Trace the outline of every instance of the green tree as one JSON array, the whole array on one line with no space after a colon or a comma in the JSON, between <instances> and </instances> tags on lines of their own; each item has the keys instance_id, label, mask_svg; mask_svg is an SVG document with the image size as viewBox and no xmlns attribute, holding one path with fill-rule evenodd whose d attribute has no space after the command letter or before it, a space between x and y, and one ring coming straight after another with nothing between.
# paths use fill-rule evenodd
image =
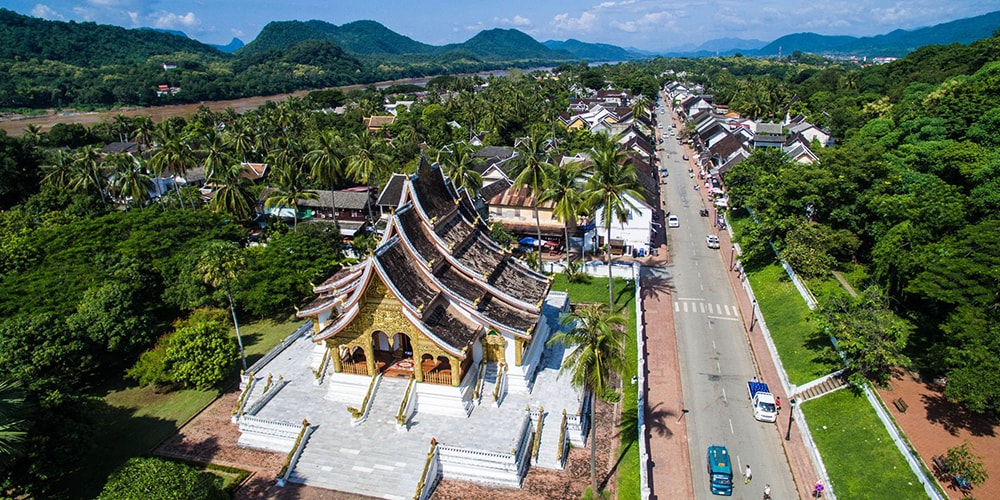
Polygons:
<instances>
[{"instance_id":1,"label":"green tree","mask_svg":"<svg viewBox=\"0 0 1000 500\"><path fill-rule=\"evenodd\" d=\"M545 149L543 141L530 136L519 141L516 149L518 153L515 167L512 171L513 181L512 187L516 189L527 189L532 199L533 214L536 222L537 241L536 252L537 265L539 269L541 262L542 240L538 205L541 203L539 199L548 183L548 179L555 175L556 166L548 162L548 154Z\"/></svg>"},{"instance_id":2,"label":"green tree","mask_svg":"<svg viewBox=\"0 0 1000 500\"><path fill-rule=\"evenodd\" d=\"M150 165L154 173L160 177L168 176L172 179L175 190L182 208L185 206L176 177L183 177L189 169L194 167L197 163L197 157L190 145L182 136L169 136L150 160Z\"/></svg>"},{"instance_id":3,"label":"green tree","mask_svg":"<svg viewBox=\"0 0 1000 500\"><path fill-rule=\"evenodd\" d=\"M908 338L913 328L909 322L895 315L889 308L889 299L881 288L873 286L866 289L856 298L837 296L822 306L821 311L824 326L837 340L837 347L846 357L852 383L862 385L866 379L880 386L886 386L895 367L908 364L908 359L903 353Z\"/></svg>"},{"instance_id":4,"label":"green tree","mask_svg":"<svg viewBox=\"0 0 1000 500\"><path fill-rule=\"evenodd\" d=\"M145 500L149 499L178 500L223 500L229 497L221 488L221 479L207 472L200 472L185 464L152 457L136 457L130 459L120 468L111 474L98 498L100 500Z\"/></svg>"},{"instance_id":5,"label":"green tree","mask_svg":"<svg viewBox=\"0 0 1000 500\"><path fill-rule=\"evenodd\" d=\"M28 417L28 404L25 396L25 392L19 383L6 379L0 379L0 464L7 462L21 453L21 447L27 436L27 431L29 424Z\"/></svg>"},{"instance_id":6,"label":"green tree","mask_svg":"<svg viewBox=\"0 0 1000 500\"><path fill-rule=\"evenodd\" d=\"M629 197L641 201L645 198L639 191L638 178L634 167L623 152L619 150L616 141L604 134L599 134L596 138L598 143L591 152L592 174L588 180L583 194L584 204L592 210L601 209L601 224L605 229L606 256L608 267L609 307L613 307L614 301L613 281L611 271L611 226L613 222L623 223L627 221L631 210L635 209Z\"/></svg>"},{"instance_id":7,"label":"green tree","mask_svg":"<svg viewBox=\"0 0 1000 500\"><path fill-rule=\"evenodd\" d=\"M469 144L464 141L460 141L451 145L452 149L444 154L439 152L437 161L447 167L447 172L457 188L466 188L473 199L482 187L483 183L483 177L474 169L474 152Z\"/></svg>"},{"instance_id":8,"label":"green tree","mask_svg":"<svg viewBox=\"0 0 1000 500\"><path fill-rule=\"evenodd\" d=\"M583 166L579 163L575 162L568 164L561 168L554 168L553 173L539 199L539 203L553 203L553 216L564 223L565 247L568 257L571 249L570 244L569 229L571 225L575 226L582 205L581 188L585 179ZM583 245L581 243L581 259L584 253Z\"/></svg>"},{"instance_id":9,"label":"green tree","mask_svg":"<svg viewBox=\"0 0 1000 500\"><path fill-rule=\"evenodd\" d=\"M616 381L627 375L628 367L625 346L625 317L616 313L611 313L601 304L590 304L580 307L574 312L563 315L560 322L567 329L556 334L548 341L548 345L562 344L568 351L560 369L560 374L569 372L573 386L582 388L590 398L590 414L591 480L593 491L598 491L596 471L596 398L616 389Z\"/></svg>"},{"instance_id":10,"label":"green tree","mask_svg":"<svg viewBox=\"0 0 1000 500\"><path fill-rule=\"evenodd\" d=\"M227 166L213 169L210 181L216 186L208 206L211 211L222 214L227 214L237 221L243 223L251 220L256 214L257 199L252 191L250 182L243 174L245 170L242 164L236 163L231 163Z\"/></svg>"},{"instance_id":11,"label":"green tree","mask_svg":"<svg viewBox=\"0 0 1000 500\"><path fill-rule=\"evenodd\" d=\"M244 349L231 288L238 282L240 275L246 270L246 261L240 248L233 243L226 241L215 241L208 244L202 252L197 264L197 271L204 282L215 288L222 287L228 301L235 329L242 369L247 369Z\"/></svg>"},{"instance_id":12,"label":"green tree","mask_svg":"<svg viewBox=\"0 0 1000 500\"><path fill-rule=\"evenodd\" d=\"M127 207L135 205L142 206L150 199L150 192L154 186L140 158L126 153L117 153L105 158L111 165L113 172L111 187L112 192L119 201Z\"/></svg>"},{"instance_id":13,"label":"green tree","mask_svg":"<svg viewBox=\"0 0 1000 500\"><path fill-rule=\"evenodd\" d=\"M315 180L328 186L331 192L331 208L334 219L334 225L339 225L337 220L336 195L335 187L343 181L346 165L346 156L345 145L340 135L335 130L326 130L317 135L310 144L311 149L306 153L304 160L310 167L310 174Z\"/></svg>"},{"instance_id":14,"label":"green tree","mask_svg":"<svg viewBox=\"0 0 1000 500\"><path fill-rule=\"evenodd\" d=\"M228 374L238 353L237 348L231 342L226 326L219 322L209 321L186 324L177 329L168 341L164 363L172 381L183 386L206 390L211 388L223 381Z\"/></svg>"},{"instance_id":15,"label":"green tree","mask_svg":"<svg viewBox=\"0 0 1000 500\"><path fill-rule=\"evenodd\" d=\"M973 487L977 487L982 485L988 480L989 475L984 465L983 458L974 454L968 441L964 441L961 445L949 448L946 453L945 460L950 474L967 482Z\"/></svg>"},{"instance_id":16,"label":"green tree","mask_svg":"<svg viewBox=\"0 0 1000 500\"><path fill-rule=\"evenodd\" d=\"M315 199L319 196L313 191L307 190L306 185L307 179L305 173L298 164L288 164L281 168L277 168L272 177L274 181L273 187L274 191L264 201L265 209L278 208L290 208L293 213L293 228L297 227L300 208L299 201L306 199Z\"/></svg>"}]
</instances>

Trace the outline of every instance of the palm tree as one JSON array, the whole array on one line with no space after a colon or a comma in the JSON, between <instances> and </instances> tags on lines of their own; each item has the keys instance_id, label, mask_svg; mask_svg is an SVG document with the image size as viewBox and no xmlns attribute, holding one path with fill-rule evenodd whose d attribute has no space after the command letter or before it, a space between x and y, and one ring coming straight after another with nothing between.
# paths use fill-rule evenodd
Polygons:
<instances>
[{"instance_id":1,"label":"palm tree","mask_svg":"<svg viewBox=\"0 0 1000 500\"><path fill-rule=\"evenodd\" d=\"M334 218L334 225L339 225L336 216L335 187L338 183L342 182L345 168L345 153L343 141L335 130L327 130L320 133L311 144L311 150L306 153L304 160L311 168L311 176L317 181L329 185L331 193L331 207Z\"/></svg>"},{"instance_id":2,"label":"palm tree","mask_svg":"<svg viewBox=\"0 0 1000 500\"><path fill-rule=\"evenodd\" d=\"M248 221L255 215L256 198L250 188L248 179L242 175L244 170L243 165L237 162L231 162L228 167L216 168L209 180L216 186L209 205L209 210L218 213L228 214L238 221Z\"/></svg>"},{"instance_id":3,"label":"palm tree","mask_svg":"<svg viewBox=\"0 0 1000 500\"><path fill-rule=\"evenodd\" d=\"M570 330L559 332L548 341L548 345L561 344L569 350L560 369L560 374L570 371L572 384L576 387L582 388L590 398L590 425L591 469L592 491L596 494L598 490L596 471L596 398L605 394L614 387L614 382L628 371L623 331L626 320L622 314L609 313L603 305L594 303L583 306L573 312L563 315L560 322Z\"/></svg>"},{"instance_id":4,"label":"palm tree","mask_svg":"<svg viewBox=\"0 0 1000 500\"><path fill-rule=\"evenodd\" d=\"M541 265L541 245L542 241L539 216L538 211L539 197L548 183L548 179L553 175L557 167L547 162L547 155L544 150L544 143L530 136L519 141L516 147L519 153L518 164L511 173L514 177L512 186L516 189L527 188L533 199L533 212L536 222L538 262Z\"/></svg>"},{"instance_id":5,"label":"palm tree","mask_svg":"<svg viewBox=\"0 0 1000 500\"><path fill-rule=\"evenodd\" d=\"M593 209L601 208L602 212L601 222L605 229L606 254L608 267L609 287L609 307L613 307L614 301L613 283L611 269L611 225L614 220L622 224L627 221L631 210L635 209L628 197L644 201L644 197L639 191L639 186L635 169L624 153L618 149L617 143L605 134L600 134L596 137L597 144L592 151L593 172L587 183L583 196L585 205Z\"/></svg>"},{"instance_id":6,"label":"palm tree","mask_svg":"<svg viewBox=\"0 0 1000 500\"><path fill-rule=\"evenodd\" d=\"M386 178L386 173L391 161L391 157L386 151L386 143L381 139L365 131L360 134L353 134L348 155L347 172L354 180L370 187L378 184ZM369 203L369 217L374 224L374 217L371 211L371 204Z\"/></svg>"},{"instance_id":7,"label":"palm tree","mask_svg":"<svg viewBox=\"0 0 1000 500\"><path fill-rule=\"evenodd\" d=\"M570 222L575 222L580 211L582 199L579 186L584 176L584 167L578 162L572 162L561 168L557 168L553 170L554 175L549 178L544 190L538 199L538 203L554 202L553 213L554 217L564 223L565 243L568 261L570 247L569 230ZM584 251L581 247L581 258Z\"/></svg>"},{"instance_id":8,"label":"palm tree","mask_svg":"<svg viewBox=\"0 0 1000 500\"><path fill-rule=\"evenodd\" d=\"M92 188L96 189L101 197L102 201L107 202L104 186L106 185L105 169L102 164L102 157L98 148L93 145L88 145L79 149L74 156L75 171L76 175L73 181L73 187L78 190L83 191L88 191Z\"/></svg>"},{"instance_id":9,"label":"palm tree","mask_svg":"<svg viewBox=\"0 0 1000 500\"><path fill-rule=\"evenodd\" d=\"M139 158L127 153L117 153L107 158L114 169L114 175L112 185L112 189L117 198L128 207L136 202L143 206L150 198L150 190L154 187L151 179Z\"/></svg>"},{"instance_id":10,"label":"palm tree","mask_svg":"<svg viewBox=\"0 0 1000 500\"><path fill-rule=\"evenodd\" d=\"M297 222L299 210L299 200L317 198L316 193L305 189L307 179L305 172L298 164L289 163L280 166L276 164L273 177L276 181L274 192L265 199L264 205L266 209L277 207L285 207L290 208L294 211L293 228L297 228Z\"/></svg>"},{"instance_id":11,"label":"palm tree","mask_svg":"<svg viewBox=\"0 0 1000 500\"><path fill-rule=\"evenodd\" d=\"M0 381L0 464L7 461L20 453L20 446L25 440L30 422L27 418L30 408L19 382L5 379Z\"/></svg>"},{"instance_id":12,"label":"palm tree","mask_svg":"<svg viewBox=\"0 0 1000 500\"><path fill-rule=\"evenodd\" d=\"M197 157L187 141L183 138L175 135L167 138L160 148L153 156L150 161L154 173L160 177L168 173L174 181L173 184L182 208L184 208L184 202L175 177L183 177L197 162Z\"/></svg>"},{"instance_id":13,"label":"palm tree","mask_svg":"<svg viewBox=\"0 0 1000 500\"><path fill-rule=\"evenodd\" d=\"M61 149L54 149L47 153L47 162L40 167L44 175L41 181L45 184L57 187L68 188L73 184L74 179L77 175L77 166L75 164L73 155L66 151Z\"/></svg>"},{"instance_id":14,"label":"palm tree","mask_svg":"<svg viewBox=\"0 0 1000 500\"><path fill-rule=\"evenodd\" d=\"M154 133L155 131L153 121L149 115L140 115L133 118L132 123L133 128L132 133L133 138L137 144L137 148L140 153L144 150L148 150L154 141Z\"/></svg>"},{"instance_id":15,"label":"palm tree","mask_svg":"<svg viewBox=\"0 0 1000 500\"><path fill-rule=\"evenodd\" d=\"M457 188L465 187L473 198L482 187L483 183L483 177L473 168L473 151L471 146L465 141L452 144L452 149L449 154L438 154L438 162L444 164L448 169L448 174Z\"/></svg>"},{"instance_id":16,"label":"palm tree","mask_svg":"<svg viewBox=\"0 0 1000 500\"><path fill-rule=\"evenodd\" d=\"M227 241L213 241L208 244L199 257L196 268L203 281L216 289L222 285L228 299L236 333L237 340L240 352L242 367L245 372L247 367L243 345L231 292L231 284L238 280L239 275L247 265L240 248L236 244Z\"/></svg>"}]
</instances>

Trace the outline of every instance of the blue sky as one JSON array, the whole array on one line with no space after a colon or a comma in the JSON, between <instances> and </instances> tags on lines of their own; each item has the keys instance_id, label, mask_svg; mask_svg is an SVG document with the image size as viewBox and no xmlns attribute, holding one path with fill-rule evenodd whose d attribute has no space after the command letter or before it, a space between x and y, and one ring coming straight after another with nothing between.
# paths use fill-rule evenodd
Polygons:
<instances>
[{"instance_id":1,"label":"blue sky","mask_svg":"<svg viewBox=\"0 0 1000 500\"><path fill-rule=\"evenodd\" d=\"M318 19L338 25L369 18L420 42L437 45L464 41L486 28L517 28L540 41L574 39L651 50L661 50L725 37L770 41L785 34L807 31L830 35L870 36L898 29L912 29L1000 10L1000 1L991 0L618 0L584 2L565 0L366 0L358 1L324 0L170 0L5 0L1 6L23 14L54 20L90 21L127 27L151 27L179 30L205 43L225 44L234 36L249 43L269 21Z\"/></svg>"}]
</instances>

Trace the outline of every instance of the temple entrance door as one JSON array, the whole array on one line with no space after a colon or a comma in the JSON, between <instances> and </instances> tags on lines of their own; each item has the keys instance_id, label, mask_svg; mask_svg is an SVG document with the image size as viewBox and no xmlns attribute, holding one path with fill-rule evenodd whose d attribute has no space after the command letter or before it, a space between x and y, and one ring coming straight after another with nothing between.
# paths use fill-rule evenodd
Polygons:
<instances>
[{"instance_id":1,"label":"temple entrance door","mask_svg":"<svg viewBox=\"0 0 1000 500\"><path fill-rule=\"evenodd\" d=\"M392 353L392 345L388 335L382 331L376 331L372 333L372 347L374 355L374 362L377 370L382 371L393 362Z\"/></svg>"},{"instance_id":2,"label":"temple entrance door","mask_svg":"<svg viewBox=\"0 0 1000 500\"><path fill-rule=\"evenodd\" d=\"M505 350L507 342L502 335L494 331L490 331L482 340L483 350L483 359L487 362L505 363Z\"/></svg>"}]
</instances>

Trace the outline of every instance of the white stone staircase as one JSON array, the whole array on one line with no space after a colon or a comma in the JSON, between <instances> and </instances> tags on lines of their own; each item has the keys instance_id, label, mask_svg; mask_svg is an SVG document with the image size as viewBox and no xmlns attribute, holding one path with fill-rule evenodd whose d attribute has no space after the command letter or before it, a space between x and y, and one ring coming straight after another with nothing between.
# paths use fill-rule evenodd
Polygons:
<instances>
[{"instance_id":1,"label":"white stone staircase","mask_svg":"<svg viewBox=\"0 0 1000 500\"><path fill-rule=\"evenodd\" d=\"M560 470L564 469L564 460L559 459L563 456L565 450L566 434L559 431L562 421L562 408L558 412L546 410L541 414L542 422L537 458L537 462L533 457L532 464L541 468ZM538 412L532 411L532 429L538 429L537 424ZM559 441L562 434L562 442Z\"/></svg>"},{"instance_id":2,"label":"white stone staircase","mask_svg":"<svg viewBox=\"0 0 1000 500\"><path fill-rule=\"evenodd\" d=\"M407 379L383 378L371 402L371 408L367 420L357 427L341 426L337 432L317 432L312 435L290 477L290 482L305 483L324 488L381 498L413 498L427 455L427 444L421 440L393 440L393 446L385 446L384 435L396 433L396 417L408 383Z\"/></svg>"}]
</instances>

